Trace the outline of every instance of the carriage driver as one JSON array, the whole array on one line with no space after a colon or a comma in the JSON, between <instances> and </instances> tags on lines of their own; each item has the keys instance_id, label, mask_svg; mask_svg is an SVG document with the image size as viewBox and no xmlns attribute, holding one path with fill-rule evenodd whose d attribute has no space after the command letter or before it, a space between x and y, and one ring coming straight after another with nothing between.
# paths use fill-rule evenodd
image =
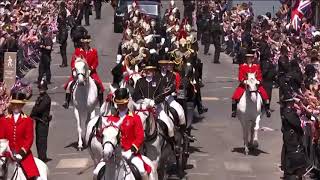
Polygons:
<instances>
[{"instance_id":1,"label":"carriage driver","mask_svg":"<svg viewBox=\"0 0 320 180\"><path fill-rule=\"evenodd\" d=\"M257 81L258 80L259 81L258 86L258 91L260 94L263 100L267 117L270 117L271 115L270 109L269 98L265 90L262 85L261 80L262 82L262 75L260 65L254 63L254 55L253 53L250 53L246 54L246 63L240 65L239 68L238 80L240 81L240 84L235 91L232 97L232 117L236 117L237 105L246 88L246 83L247 73L255 73Z\"/></svg>"},{"instance_id":2,"label":"carriage driver","mask_svg":"<svg viewBox=\"0 0 320 180\"><path fill-rule=\"evenodd\" d=\"M171 107L175 110L178 116L179 120L179 124L182 132L184 132L186 129L186 120L184 110L182 106L176 101L175 100L173 96L175 94L177 86L176 85L176 76L175 72L171 72L170 69L170 68L174 63L173 61L169 60L159 60L158 63L160 66L160 71L162 79L163 87L166 89L164 90L172 93L166 97L165 98L165 99L169 105Z\"/></svg>"},{"instance_id":3,"label":"carriage driver","mask_svg":"<svg viewBox=\"0 0 320 180\"><path fill-rule=\"evenodd\" d=\"M163 84L161 81L161 75L159 75L156 71L156 66L150 62L149 60L143 70L146 76L142 78L137 81L132 98L135 102L140 102L138 101L143 100L149 107L153 107L156 106L158 117L159 120L164 123L168 130L169 142L171 145L173 150L175 149L174 128L174 124L173 122L166 113L160 103L164 101L166 96L170 95L173 92L167 91L166 92L164 86L163 88Z\"/></svg>"},{"instance_id":4,"label":"carriage driver","mask_svg":"<svg viewBox=\"0 0 320 180\"><path fill-rule=\"evenodd\" d=\"M115 92L114 102L117 108L117 112L113 115L104 117L103 121L107 120L113 122L118 123L116 122L123 121L120 125L120 141L121 147L123 151L122 154L126 159L131 160L131 163L136 166L140 173L143 180L149 180L148 174L151 173L151 167L144 162L140 153L139 154L139 150L143 143L144 139L144 133L143 126L141 120L139 116L129 111L128 107L129 97L129 91L125 88L118 88Z\"/></svg>"},{"instance_id":5,"label":"carriage driver","mask_svg":"<svg viewBox=\"0 0 320 180\"><path fill-rule=\"evenodd\" d=\"M36 165L34 158L32 154L31 149L34 139L34 133L33 120L28 116L21 111L26 102L26 94L19 92L13 92L11 97L9 109L9 114L5 116L0 119L0 139L7 139L9 142L9 147L13 154L13 159L18 162L21 168L22 168L27 180L35 180L42 179L38 176L40 176L39 171Z\"/></svg>"},{"instance_id":6,"label":"carriage driver","mask_svg":"<svg viewBox=\"0 0 320 180\"><path fill-rule=\"evenodd\" d=\"M73 71L75 67L75 59L78 57L83 57L86 61L90 69L90 75L97 85L98 91L98 98L100 105L101 106L103 102L103 97L104 87L97 73L97 68L99 63L97 49L93 48L90 47L91 37L90 35L84 35L84 36L81 40L81 48L76 48L71 61L71 70ZM74 79L73 75L72 74L65 86L66 92L66 97L65 101L63 105L64 108L68 109L71 98L71 89L70 89L73 83Z\"/></svg>"}]
</instances>

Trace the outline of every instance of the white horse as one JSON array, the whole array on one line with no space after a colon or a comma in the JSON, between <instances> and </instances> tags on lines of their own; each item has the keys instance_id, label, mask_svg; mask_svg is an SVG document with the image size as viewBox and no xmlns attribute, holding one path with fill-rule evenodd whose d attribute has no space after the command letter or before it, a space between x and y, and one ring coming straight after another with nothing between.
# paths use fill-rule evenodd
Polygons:
<instances>
[{"instance_id":1,"label":"white horse","mask_svg":"<svg viewBox=\"0 0 320 180\"><path fill-rule=\"evenodd\" d=\"M12 160L13 159L6 156L5 155L6 153L12 157L12 153L9 147L9 141L5 139L0 139L0 179L5 180L13 180L11 179L18 180L27 180L24 173L22 169L18 164L18 163ZM43 180L47 180L48 179L49 171L47 166L44 162L39 159L34 157L35 162L37 167L40 174L40 178Z\"/></svg>"},{"instance_id":2,"label":"white horse","mask_svg":"<svg viewBox=\"0 0 320 180\"><path fill-rule=\"evenodd\" d=\"M103 157L105 165L100 170L98 174L94 176L94 179L101 180L135 180L135 178L132 169L129 167L133 164L128 165L128 160L124 152L122 151L119 140L121 135L119 128L122 122L121 120L116 123L111 122L107 120L108 121L103 121L103 126L104 126L102 134L103 134ZM157 180L158 178L156 169L153 166L151 161L146 157L142 155L142 159L152 168L152 172L148 176L148 180Z\"/></svg>"},{"instance_id":3,"label":"white horse","mask_svg":"<svg viewBox=\"0 0 320 180\"><path fill-rule=\"evenodd\" d=\"M262 99L258 91L257 90L257 86L259 82L256 78L256 74L254 73L248 73L247 76L248 77L245 83L247 87L245 92L243 94L237 106L238 113L238 118L240 121L242 126L243 132L244 146L245 150L245 154L248 155L249 151L249 148L257 148L258 146L258 136L259 124L261 119L262 109ZM250 143L249 140L249 134L250 136Z\"/></svg>"},{"instance_id":4,"label":"white horse","mask_svg":"<svg viewBox=\"0 0 320 180\"><path fill-rule=\"evenodd\" d=\"M90 76L90 71L88 65L84 59L77 57L75 61L75 69L73 73L76 82L73 88L72 94L74 107L74 113L77 121L78 141L78 150L82 152L83 146L83 142L82 137L87 137L86 135L82 136L83 127L82 123L85 122L85 128L90 119L95 118L95 108L97 104L98 91L98 87L94 81ZM85 138L85 142L89 141Z\"/></svg>"}]
</instances>

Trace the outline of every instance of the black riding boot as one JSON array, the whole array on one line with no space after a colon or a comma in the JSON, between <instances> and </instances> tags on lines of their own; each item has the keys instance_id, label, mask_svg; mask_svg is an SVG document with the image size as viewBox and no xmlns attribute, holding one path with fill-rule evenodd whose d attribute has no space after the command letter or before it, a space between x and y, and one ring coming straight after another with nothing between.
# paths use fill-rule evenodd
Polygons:
<instances>
[{"instance_id":1,"label":"black riding boot","mask_svg":"<svg viewBox=\"0 0 320 180\"><path fill-rule=\"evenodd\" d=\"M168 139L172 149L172 151L176 153L177 149L176 146L175 137L169 137L169 139Z\"/></svg>"},{"instance_id":2,"label":"black riding boot","mask_svg":"<svg viewBox=\"0 0 320 180\"><path fill-rule=\"evenodd\" d=\"M186 135L187 135L188 138L190 142L192 142L196 141L195 137L191 135L191 128L187 129L185 123L184 125L180 125L180 130L181 134Z\"/></svg>"},{"instance_id":3,"label":"black riding boot","mask_svg":"<svg viewBox=\"0 0 320 180\"><path fill-rule=\"evenodd\" d=\"M66 109L70 108L69 107L69 105L71 98L71 93L66 93L65 100L64 104L62 106Z\"/></svg>"},{"instance_id":4,"label":"black riding boot","mask_svg":"<svg viewBox=\"0 0 320 180\"><path fill-rule=\"evenodd\" d=\"M104 101L103 91L102 93L101 91L98 95L98 99L100 107L103 105Z\"/></svg>"},{"instance_id":5,"label":"black riding boot","mask_svg":"<svg viewBox=\"0 0 320 180\"><path fill-rule=\"evenodd\" d=\"M265 109L266 113L266 115L268 118L271 117L270 104L268 100L264 102Z\"/></svg>"},{"instance_id":6,"label":"black riding boot","mask_svg":"<svg viewBox=\"0 0 320 180\"><path fill-rule=\"evenodd\" d=\"M231 117L235 118L236 117L237 107L237 102L236 101L232 101L232 112Z\"/></svg>"}]
</instances>

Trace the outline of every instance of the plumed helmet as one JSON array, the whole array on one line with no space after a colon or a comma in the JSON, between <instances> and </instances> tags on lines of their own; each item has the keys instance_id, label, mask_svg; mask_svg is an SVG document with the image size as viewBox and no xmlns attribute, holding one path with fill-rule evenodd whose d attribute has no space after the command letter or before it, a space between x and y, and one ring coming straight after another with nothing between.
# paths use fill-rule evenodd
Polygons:
<instances>
[{"instance_id":1,"label":"plumed helmet","mask_svg":"<svg viewBox=\"0 0 320 180\"><path fill-rule=\"evenodd\" d=\"M129 93L127 89L125 88L120 88L116 90L114 94L115 94L114 101L117 104L125 104L129 102Z\"/></svg>"}]
</instances>

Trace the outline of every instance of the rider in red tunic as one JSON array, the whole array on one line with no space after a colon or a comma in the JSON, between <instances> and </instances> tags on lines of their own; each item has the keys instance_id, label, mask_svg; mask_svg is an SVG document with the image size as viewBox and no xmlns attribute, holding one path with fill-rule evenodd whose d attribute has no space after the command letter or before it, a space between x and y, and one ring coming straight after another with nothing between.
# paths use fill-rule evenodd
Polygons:
<instances>
[{"instance_id":1,"label":"rider in red tunic","mask_svg":"<svg viewBox=\"0 0 320 180\"><path fill-rule=\"evenodd\" d=\"M142 176L142 180L148 179L148 175L152 170L150 166L143 162L142 157L139 151L143 143L144 139L144 131L143 126L141 120L139 116L129 111L127 107L129 100L129 91L125 88L120 88L115 91L115 96L114 101L117 106L117 110L118 110L117 114L105 117L103 118L108 121L115 122L122 121L120 128L121 135L120 139L120 143L123 151L123 156L129 160L131 159L132 164L136 166ZM130 157L133 155L133 158Z\"/></svg>"},{"instance_id":2,"label":"rider in red tunic","mask_svg":"<svg viewBox=\"0 0 320 180\"><path fill-rule=\"evenodd\" d=\"M9 147L13 154L12 158L18 162L23 170L27 179L30 180L38 178L40 175L33 156L31 150L32 145L34 137L33 124L33 120L22 112L22 109L25 103L26 95L20 92L16 92L12 94L12 100L10 101L10 105L12 112L5 116L0 119L0 139L7 139L9 142Z\"/></svg>"},{"instance_id":3,"label":"rider in red tunic","mask_svg":"<svg viewBox=\"0 0 320 180\"><path fill-rule=\"evenodd\" d=\"M81 40L82 44L82 48L76 48L71 61L71 70L73 71L75 67L75 61L76 57L83 57L86 61L90 69L91 74L90 75L92 79L96 82L98 89L98 98L101 106L103 102L103 97L104 87L101 80L98 75L97 72L97 68L99 63L97 50L95 48L91 48L89 44L91 40L91 39L90 35L85 35ZM69 107L69 103L71 99L71 94L70 89L71 85L74 80L74 79L73 75L71 75L68 82L65 84L66 94L66 99L64 105L63 103L63 107L67 109Z\"/></svg>"},{"instance_id":4,"label":"rider in red tunic","mask_svg":"<svg viewBox=\"0 0 320 180\"><path fill-rule=\"evenodd\" d=\"M270 109L269 98L265 90L262 85L262 76L261 69L259 64L255 64L253 63L254 59L254 55L252 54L246 54L246 57L247 63L241 64L239 67L239 72L238 79L240 82L240 84L235 91L232 97L232 117L236 117L237 105L240 99L244 92L245 92L246 88L245 82L247 77L247 73L255 73L256 75L256 79L260 82L258 86L258 91L260 94L264 102L267 117L271 117Z\"/></svg>"}]
</instances>

